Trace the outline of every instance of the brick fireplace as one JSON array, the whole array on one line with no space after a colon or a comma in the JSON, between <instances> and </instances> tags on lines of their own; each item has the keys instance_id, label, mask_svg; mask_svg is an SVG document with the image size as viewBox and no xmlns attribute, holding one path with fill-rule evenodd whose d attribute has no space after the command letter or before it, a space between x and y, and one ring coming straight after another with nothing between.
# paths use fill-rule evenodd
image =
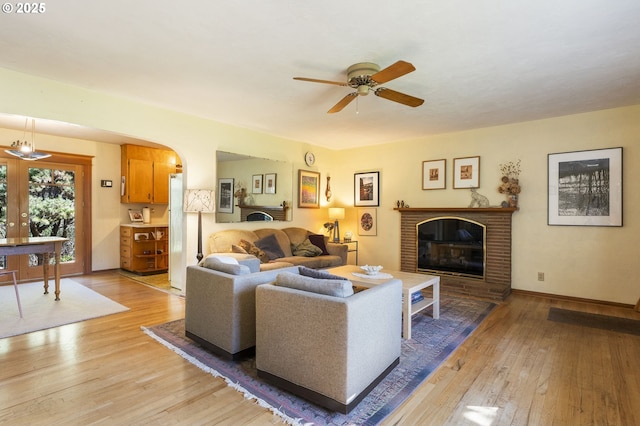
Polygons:
<instances>
[{"instance_id":1,"label":"brick fireplace","mask_svg":"<svg viewBox=\"0 0 640 426\"><path fill-rule=\"evenodd\" d=\"M407 272L417 272L417 224L425 220L441 217L458 217L478 222L486 226L486 252L485 279L441 274L441 291L449 294L469 296L501 301L505 299L511 292L511 231L513 208L397 208L401 215L401 270Z\"/></svg>"}]
</instances>

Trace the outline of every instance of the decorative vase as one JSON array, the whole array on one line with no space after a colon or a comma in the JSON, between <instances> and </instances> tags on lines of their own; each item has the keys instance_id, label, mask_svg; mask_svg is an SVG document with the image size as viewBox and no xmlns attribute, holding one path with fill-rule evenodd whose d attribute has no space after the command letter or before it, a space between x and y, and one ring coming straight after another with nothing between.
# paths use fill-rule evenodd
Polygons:
<instances>
[{"instance_id":1,"label":"decorative vase","mask_svg":"<svg viewBox=\"0 0 640 426\"><path fill-rule=\"evenodd\" d=\"M508 197L508 199L509 207L513 208L517 208L518 206L518 195L516 194L510 194Z\"/></svg>"}]
</instances>

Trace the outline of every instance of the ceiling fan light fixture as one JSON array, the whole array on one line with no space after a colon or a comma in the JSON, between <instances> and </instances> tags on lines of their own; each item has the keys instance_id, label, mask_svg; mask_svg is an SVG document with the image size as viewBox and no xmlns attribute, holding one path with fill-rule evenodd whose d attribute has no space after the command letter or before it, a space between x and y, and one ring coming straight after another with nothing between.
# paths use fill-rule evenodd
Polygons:
<instances>
[{"instance_id":1,"label":"ceiling fan light fixture","mask_svg":"<svg viewBox=\"0 0 640 426\"><path fill-rule=\"evenodd\" d=\"M12 149L5 150L6 153L28 161L33 161L50 157L51 154L35 151L35 120L32 118L31 138L31 142L26 140L26 136L28 121L28 117L25 121L25 127L24 132L25 136L24 141L18 139L11 144Z\"/></svg>"},{"instance_id":2,"label":"ceiling fan light fixture","mask_svg":"<svg viewBox=\"0 0 640 426\"><path fill-rule=\"evenodd\" d=\"M425 100L393 90L378 86L415 71L415 67L411 63L400 60L381 70L377 64L366 62L358 63L350 66L347 70L347 83L301 77L293 77L296 80L344 86L354 89L354 91L348 94L335 105L326 112L330 114L340 112L351 102L356 98L356 106L359 96L366 96L372 89L376 96L408 106L415 107L422 105Z\"/></svg>"},{"instance_id":3,"label":"ceiling fan light fixture","mask_svg":"<svg viewBox=\"0 0 640 426\"><path fill-rule=\"evenodd\" d=\"M358 95L363 96L364 96L368 95L370 87L366 85L359 85L357 89Z\"/></svg>"}]
</instances>

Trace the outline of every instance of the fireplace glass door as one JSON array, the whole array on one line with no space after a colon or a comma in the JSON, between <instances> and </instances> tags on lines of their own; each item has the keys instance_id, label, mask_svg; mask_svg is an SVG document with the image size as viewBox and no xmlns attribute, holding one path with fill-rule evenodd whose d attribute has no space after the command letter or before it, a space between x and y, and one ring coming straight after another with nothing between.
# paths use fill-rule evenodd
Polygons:
<instances>
[{"instance_id":1,"label":"fireplace glass door","mask_svg":"<svg viewBox=\"0 0 640 426\"><path fill-rule=\"evenodd\" d=\"M484 278L485 268L485 236L486 226L468 219L448 217L441 217L427 220L417 224L418 261L417 270L425 272L433 272L441 274L461 275L479 278Z\"/></svg>"}]
</instances>

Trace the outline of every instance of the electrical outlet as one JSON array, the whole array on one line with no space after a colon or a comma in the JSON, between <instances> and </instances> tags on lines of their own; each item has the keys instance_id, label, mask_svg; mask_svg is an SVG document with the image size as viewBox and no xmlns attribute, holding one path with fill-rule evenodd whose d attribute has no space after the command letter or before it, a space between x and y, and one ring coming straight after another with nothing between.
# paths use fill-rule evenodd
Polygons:
<instances>
[{"instance_id":1,"label":"electrical outlet","mask_svg":"<svg viewBox=\"0 0 640 426\"><path fill-rule=\"evenodd\" d=\"M544 272L538 272L538 281L544 281Z\"/></svg>"}]
</instances>

